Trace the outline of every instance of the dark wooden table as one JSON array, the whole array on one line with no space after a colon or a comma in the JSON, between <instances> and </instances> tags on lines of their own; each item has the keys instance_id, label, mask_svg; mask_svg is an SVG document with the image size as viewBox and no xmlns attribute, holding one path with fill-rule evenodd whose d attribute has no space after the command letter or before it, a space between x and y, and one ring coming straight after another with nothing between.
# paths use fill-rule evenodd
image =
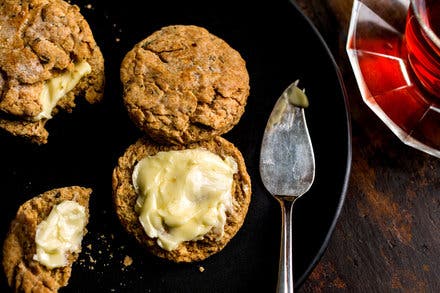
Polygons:
<instances>
[{"instance_id":1,"label":"dark wooden table","mask_svg":"<svg viewBox=\"0 0 440 293\"><path fill-rule=\"evenodd\" d=\"M352 72L345 49L349 19L351 14L352 0L297 0L298 5L313 22L328 44L342 72L348 96L352 121L353 149L352 170L346 200L336 228L326 252L318 265L301 288L302 292L440 292L440 160L405 145L387 128L363 102Z\"/></svg>"}]
</instances>

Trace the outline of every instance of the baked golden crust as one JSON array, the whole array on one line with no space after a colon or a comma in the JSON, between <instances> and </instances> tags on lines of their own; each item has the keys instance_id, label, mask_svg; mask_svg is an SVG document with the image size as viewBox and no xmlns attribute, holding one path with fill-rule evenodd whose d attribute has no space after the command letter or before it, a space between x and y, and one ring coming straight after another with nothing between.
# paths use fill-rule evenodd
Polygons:
<instances>
[{"instance_id":1,"label":"baked golden crust","mask_svg":"<svg viewBox=\"0 0 440 293\"><path fill-rule=\"evenodd\" d=\"M59 288L67 285L71 272L72 263L78 258L78 253L69 253L68 260L69 265L59 268L49 269L32 258L36 252L35 236L37 225L47 217L54 206L65 200L71 200L75 201L86 208L87 220L89 216L89 198L92 191L91 189L76 186L68 187L50 190L24 203L18 210L16 217L11 223L9 232L4 242L3 249L3 258L2 262L9 286L16 292L57 292Z\"/></svg>"},{"instance_id":2,"label":"baked golden crust","mask_svg":"<svg viewBox=\"0 0 440 293\"><path fill-rule=\"evenodd\" d=\"M209 139L215 136L225 133L237 124L244 111L249 93L249 78L245 62L237 51L233 49L223 40L211 34L204 28L193 26L176 25L162 28L137 44L125 57L121 65L121 79L124 89L124 101L133 122L142 130L155 140L162 143L185 144L192 142Z\"/></svg>"},{"instance_id":3,"label":"baked golden crust","mask_svg":"<svg viewBox=\"0 0 440 293\"><path fill-rule=\"evenodd\" d=\"M103 57L94 39L88 24L81 14L78 7L67 3L61 0L10 0L1 2L0 9L0 127L13 134L27 137L32 141L39 143L47 143L47 133L42 122L33 120L42 110L42 106L39 100L39 95L45 81L67 71L72 71L75 64L85 60L89 63L92 69L91 73L81 79L76 87L60 100L53 114L60 109L71 111L75 106L74 100L76 96L83 95L88 102L93 103L102 100L104 84L104 66ZM34 129L33 133L29 135L29 129Z\"/></svg>"},{"instance_id":4,"label":"baked golden crust","mask_svg":"<svg viewBox=\"0 0 440 293\"><path fill-rule=\"evenodd\" d=\"M21 136L25 137L31 141L38 144L43 144L47 143L48 135L49 135L47 131L44 126L48 120L44 119L35 122L27 121L13 121L0 118L0 127L15 136Z\"/></svg>"},{"instance_id":5,"label":"baked golden crust","mask_svg":"<svg viewBox=\"0 0 440 293\"><path fill-rule=\"evenodd\" d=\"M145 138L140 139L128 148L123 156L119 158L118 164L113 173L113 196L115 208L120 221L130 235L131 234L153 254L166 259L176 262L189 262L202 260L215 253L220 251L240 229L245 219L250 201L251 193L251 184L242 155L234 145L221 137L216 137L211 140L190 144L186 146L178 145L169 146L159 145L149 139ZM138 219L138 215L135 211L135 204L138 196L134 188L132 181L132 175L135 165L143 158L148 155L153 155L161 151L186 149L203 148L208 150L223 157L230 156L235 159L238 165L238 171L234 176L234 182L232 191L233 203L232 211L227 213L227 218L224 230L224 234L221 239L217 239L213 233L209 233L201 240L184 242L179 245L176 250L167 251L158 246L155 238L150 238L144 231Z\"/></svg>"}]
</instances>

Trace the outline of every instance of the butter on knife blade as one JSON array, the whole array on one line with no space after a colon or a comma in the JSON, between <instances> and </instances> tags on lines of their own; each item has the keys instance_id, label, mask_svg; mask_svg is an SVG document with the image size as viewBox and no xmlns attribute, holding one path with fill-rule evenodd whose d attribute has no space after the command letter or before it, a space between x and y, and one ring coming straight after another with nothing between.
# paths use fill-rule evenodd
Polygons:
<instances>
[{"instance_id":1,"label":"butter on knife blade","mask_svg":"<svg viewBox=\"0 0 440 293\"><path fill-rule=\"evenodd\" d=\"M306 108L309 106L309 102L305 93L305 89L301 90L301 89L297 87L299 80L297 80L286 89L283 93L281 97L277 102L274 107L267 123L267 127L272 127L280 122L282 117L286 110L288 104L298 107L302 108Z\"/></svg>"}]
</instances>

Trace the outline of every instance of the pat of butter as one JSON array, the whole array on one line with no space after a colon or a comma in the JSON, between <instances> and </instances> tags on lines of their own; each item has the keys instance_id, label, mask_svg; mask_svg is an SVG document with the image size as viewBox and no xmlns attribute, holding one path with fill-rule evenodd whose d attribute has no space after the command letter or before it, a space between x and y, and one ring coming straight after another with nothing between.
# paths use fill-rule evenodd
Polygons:
<instances>
[{"instance_id":1,"label":"pat of butter","mask_svg":"<svg viewBox=\"0 0 440 293\"><path fill-rule=\"evenodd\" d=\"M148 156L144 158L135 166L132 178L134 186L138 194L136 209L139 215L139 220L148 236L152 238L157 238L158 245L164 249L170 251L176 249L179 244L185 241L198 240L202 239L208 232L213 231L218 238L222 237L226 220L226 212L232 208L232 196L233 176L237 171L237 164L231 156L224 159L213 153L203 149L187 149L187 150L160 152L153 156Z\"/></svg>"},{"instance_id":2,"label":"pat of butter","mask_svg":"<svg viewBox=\"0 0 440 293\"><path fill-rule=\"evenodd\" d=\"M81 247L81 242L83 237L83 233L86 223L86 215L85 208L76 202L67 200L53 207L48 217L40 223L37 227L35 240L36 244L36 253L33 258L50 269L68 265L66 253L70 252L79 252Z\"/></svg>"},{"instance_id":3,"label":"pat of butter","mask_svg":"<svg viewBox=\"0 0 440 293\"><path fill-rule=\"evenodd\" d=\"M61 98L63 97L76 86L83 76L88 75L91 71L91 67L86 61L82 61L74 66L74 70L65 72L54 78L47 80L43 86L43 89L40 95L40 102L42 106L42 111L35 118L35 120L39 120L44 118L48 119L52 118L51 114L53 109Z\"/></svg>"}]
</instances>

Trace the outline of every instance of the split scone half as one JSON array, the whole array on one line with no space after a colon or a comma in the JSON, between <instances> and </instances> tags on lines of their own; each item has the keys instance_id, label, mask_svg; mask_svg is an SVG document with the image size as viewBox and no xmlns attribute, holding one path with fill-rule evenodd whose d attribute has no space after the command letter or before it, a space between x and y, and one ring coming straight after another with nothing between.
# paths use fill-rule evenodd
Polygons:
<instances>
[{"instance_id":1,"label":"split scone half","mask_svg":"<svg viewBox=\"0 0 440 293\"><path fill-rule=\"evenodd\" d=\"M242 226L249 206L251 194L251 182L241 153L233 144L219 136L211 140L198 142L187 145L160 145L147 138L142 138L128 148L123 156L119 158L118 164L113 173L113 193L116 212L123 226L131 234L154 255L176 262L189 262L202 260L223 249Z\"/></svg>"},{"instance_id":2,"label":"split scone half","mask_svg":"<svg viewBox=\"0 0 440 293\"><path fill-rule=\"evenodd\" d=\"M13 135L24 137L37 144L47 144L48 133L45 127L46 122L60 110L71 112L75 106L75 100L77 96L83 96L90 104L102 100L104 87L104 59L87 22L81 14L78 7L61 0L12 0L3 2L0 6L0 127Z\"/></svg>"},{"instance_id":3,"label":"split scone half","mask_svg":"<svg viewBox=\"0 0 440 293\"><path fill-rule=\"evenodd\" d=\"M8 283L15 292L57 292L59 288L67 285L70 277L73 263L78 257L81 250L81 241L86 232L86 226L89 216L89 198L92 190L87 188L74 186L50 190L29 200L20 206L15 218L10 225L10 229L3 246L3 265Z\"/></svg>"}]
</instances>

